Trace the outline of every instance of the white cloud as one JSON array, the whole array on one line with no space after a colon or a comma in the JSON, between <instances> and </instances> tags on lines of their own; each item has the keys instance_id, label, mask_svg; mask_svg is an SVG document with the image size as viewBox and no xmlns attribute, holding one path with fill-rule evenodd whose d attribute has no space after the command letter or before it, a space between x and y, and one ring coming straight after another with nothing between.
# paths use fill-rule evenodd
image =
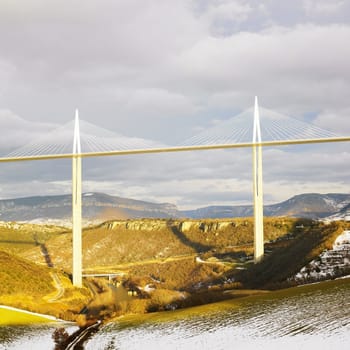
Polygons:
<instances>
[{"instance_id":1,"label":"white cloud","mask_svg":"<svg viewBox=\"0 0 350 350\"><path fill-rule=\"evenodd\" d=\"M192 85L198 91L213 93L217 94L229 91L233 92L240 91L241 95L246 94L250 88L269 96L274 95L276 101L284 90L293 90L297 100L306 92L310 96L319 96L319 91L312 89L307 90L308 84L318 84L319 90L324 88L323 84L336 83L337 79L349 85L349 77L348 70L350 51L344 44L350 33L350 27L337 25L326 27L307 25L291 29L281 28L273 28L260 33L240 33L227 38L218 38L208 37L203 39L190 49L182 53L179 57L177 70L186 74ZM252 89L251 96L255 95Z\"/></svg>"},{"instance_id":2,"label":"white cloud","mask_svg":"<svg viewBox=\"0 0 350 350\"><path fill-rule=\"evenodd\" d=\"M327 15L336 13L342 10L343 5L344 7L345 1L343 0L331 0L333 1L325 0L304 0L303 7L307 14L310 15L316 14Z\"/></svg>"},{"instance_id":3,"label":"white cloud","mask_svg":"<svg viewBox=\"0 0 350 350\"><path fill-rule=\"evenodd\" d=\"M43 136L47 132L57 127L57 124L50 123L34 122L29 122L16 115L16 114L9 110L0 110L0 124L3 131L2 136L0 139L0 150L2 150L2 153L15 148L23 145L38 138Z\"/></svg>"},{"instance_id":4,"label":"white cloud","mask_svg":"<svg viewBox=\"0 0 350 350\"><path fill-rule=\"evenodd\" d=\"M130 91L130 95L125 98L123 108L126 112L126 114L138 115L142 115L144 118L148 116L167 118L176 117L179 115L191 115L196 112L196 108L187 97L178 93L173 93L166 90L149 88L147 89L137 89Z\"/></svg>"},{"instance_id":5,"label":"white cloud","mask_svg":"<svg viewBox=\"0 0 350 350\"><path fill-rule=\"evenodd\" d=\"M250 5L241 1L233 1L221 0L219 1L214 1L210 2L206 10L202 16L202 20L207 21L210 32L214 35L227 35L231 33L232 29L237 30L238 24L246 20L253 9Z\"/></svg>"},{"instance_id":6,"label":"white cloud","mask_svg":"<svg viewBox=\"0 0 350 350\"><path fill-rule=\"evenodd\" d=\"M328 130L331 130L337 133L341 136L343 135L347 136L350 135L350 107L338 110L337 109L331 110L324 110L315 118L314 123Z\"/></svg>"},{"instance_id":7,"label":"white cloud","mask_svg":"<svg viewBox=\"0 0 350 350\"><path fill-rule=\"evenodd\" d=\"M6 90L8 88L9 82L11 79L11 78L15 72L15 68L11 63L4 61L1 60L1 57L0 60L0 82L1 80L0 87L0 99L2 95Z\"/></svg>"}]
</instances>

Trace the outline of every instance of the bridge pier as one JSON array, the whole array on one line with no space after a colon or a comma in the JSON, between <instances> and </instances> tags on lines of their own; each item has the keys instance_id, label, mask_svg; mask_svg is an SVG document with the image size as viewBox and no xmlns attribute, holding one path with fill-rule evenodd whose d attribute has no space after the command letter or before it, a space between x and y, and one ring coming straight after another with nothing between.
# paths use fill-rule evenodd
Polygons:
<instances>
[{"instance_id":1,"label":"bridge pier","mask_svg":"<svg viewBox=\"0 0 350 350\"><path fill-rule=\"evenodd\" d=\"M264 253L264 240L263 217L263 189L262 166L262 155L261 136L260 121L257 96L255 97L254 116L253 143L252 149L253 157L253 190L254 212L254 262L257 263L263 259Z\"/></svg>"},{"instance_id":2,"label":"bridge pier","mask_svg":"<svg viewBox=\"0 0 350 350\"><path fill-rule=\"evenodd\" d=\"M80 136L78 111L76 109L73 147L72 166L72 225L73 247L73 254L72 258L73 262L72 267L73 281L73 285L77 287L82 287L82 168Z\"/></svg>"}]
</instances>

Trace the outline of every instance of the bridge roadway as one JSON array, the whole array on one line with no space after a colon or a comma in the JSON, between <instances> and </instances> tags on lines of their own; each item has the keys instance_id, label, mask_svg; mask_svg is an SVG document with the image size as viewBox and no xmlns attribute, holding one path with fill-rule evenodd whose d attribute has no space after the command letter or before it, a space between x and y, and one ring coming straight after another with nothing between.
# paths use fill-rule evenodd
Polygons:
<instances>
[{"instance_id":1,"label":"bridge roadway","mask_svg":"<svg viewBox=\"0 0 350 350\"><path fill-rule=\"evenodd\" d=\"M122 272L118 273L105 273L87 274L83 274L82 277L108 277L108 280L111 281L113 277L114 278L118 276L123 276L126 274Z\"/></svg>"},{"instance_id":2,"label":"bridge roadway","mask_svg":"<svg viewBox=\"0 0 350 350\"><path fill-rule=\"evenodd\" d=\"M12 162L38 160L58 159L71 158L82 158L102 156L129 155L134 154L163 153L167 153L189 151L209 150L216 149L246 148L262 146L262 147L279 146L303 144L325 143L342 142L350 142L350 136L340 137L319 138L307 139L285 140L254 142L233 143L185 146L173 146L158 148L135 149L127 150L103 151L92 151L80 153L79 154L67 153L35 155L11 156L0 157L0 162Z\"/></svg>"}]
</instances>

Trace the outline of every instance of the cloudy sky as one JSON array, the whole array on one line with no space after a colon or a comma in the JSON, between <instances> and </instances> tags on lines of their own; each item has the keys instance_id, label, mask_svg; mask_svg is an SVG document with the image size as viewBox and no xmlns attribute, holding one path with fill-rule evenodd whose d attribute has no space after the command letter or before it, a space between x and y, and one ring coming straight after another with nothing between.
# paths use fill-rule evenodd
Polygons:
<instances>
[{"instance_id":1,"label":"cloudy sky","mask_svg":"<svg viewBox=\"0 0 350 350\"><path fill-rule=\"evenodd\" d=\"M127 136L142 138L168 144L175 144L199 132L230 118L253 105L255 94L262 106L314 124L342 135L350 135L350 46L350 0L297 0L291 1L269 0L265 1L251 0L68 0L0 0L0 122L2 133L0 148L2 154L44 135L54 128L73 120L75 108L79 108L81 119ZM251 202L251 153L248 148L171 154L110 157L84 160L84 191L97 191L138 199L177 204L181 209L217 204L245 204ZM264 149L264 185L266 202L273 203L303 192L349 192L350 143ZM70 160L0 163L0 198L36 195L70 193Z\"/></svg>"}]
</instances>

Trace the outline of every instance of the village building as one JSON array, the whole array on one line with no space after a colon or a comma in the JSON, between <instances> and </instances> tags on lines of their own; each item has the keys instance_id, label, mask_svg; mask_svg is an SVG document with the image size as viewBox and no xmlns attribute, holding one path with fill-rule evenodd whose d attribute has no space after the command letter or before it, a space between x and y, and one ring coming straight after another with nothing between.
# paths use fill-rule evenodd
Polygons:
<instances>
[{"instance_id":1,"label":"village building","mask_svg":"<svg viewBox=\"0 0 350 350\"><path fill-rule=\"evenodd\" d=\"M319 258L312 261L306 266L305 266L293 277L290 279L300 283L329 279L348 274L350 273L350 231L346 229L342 234L338 236L333 245L333 249L324 251L320 254Z\"/></svg>"}]
</instances>

